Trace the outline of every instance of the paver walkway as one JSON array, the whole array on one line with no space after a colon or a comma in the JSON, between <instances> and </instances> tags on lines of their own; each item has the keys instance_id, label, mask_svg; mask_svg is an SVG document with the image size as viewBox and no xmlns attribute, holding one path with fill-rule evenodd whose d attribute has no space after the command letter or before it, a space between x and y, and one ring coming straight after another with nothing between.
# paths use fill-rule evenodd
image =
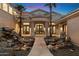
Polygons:
<instances>
[{"instance_id":1,"label":"paver walkway","mask_svg":"<svg viewBox=\"0 0 79 59\"><path fill-rule=\"evenodd\" d=\"M48 49L44 40L44 37L40 37L42 36L38 37L35 37L35 40L34 45L31 51L28 56L53 56Z\"/></svg>"}]
</instances>

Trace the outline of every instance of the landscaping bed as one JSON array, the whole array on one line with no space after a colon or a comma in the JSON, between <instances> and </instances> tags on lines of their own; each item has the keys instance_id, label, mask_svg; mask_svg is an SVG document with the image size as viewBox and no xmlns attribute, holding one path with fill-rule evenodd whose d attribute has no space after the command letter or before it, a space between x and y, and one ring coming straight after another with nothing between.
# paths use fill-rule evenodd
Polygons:
<instances>
[{"instance_id":1,"label":"landscaping bed","mask_svg":"<svg viewBox=\"0 0 79 59\"><path fill-rule=\"evenodd\" d=\"M67 48L59 49L58 50L54 52L55 51L51 50L49 51L55 56L79 56L79 47L75 46L73 52L72 50Z\"/></svg>"},{"instance_id":2,"label":"landscaping bed","mask_svg":"<svg viewBox=\"0 0 79 59\"><path fill-rule=\"evenodd\" d=\"M70 38L66 39L59 38L54 36L55 37L45 37L45 40L47 47L54 56L79 56L79 47L75 45L74 44L71 40Z\"/></svg>"},{"instance_id":3,"label":"landscaping bed","mask_svg":"<svg viewBox=\"0 0 79 59\"><path fill-rule=\"evenodd\" d=\"M4 28L0 28L0 55L2 56L6 55L4 56L24 56L29 54L32 47L35 39L31 37L21 37L14 31L12 31L14 30L7 27L2 27Z\"/></svg>"}]
</instances>

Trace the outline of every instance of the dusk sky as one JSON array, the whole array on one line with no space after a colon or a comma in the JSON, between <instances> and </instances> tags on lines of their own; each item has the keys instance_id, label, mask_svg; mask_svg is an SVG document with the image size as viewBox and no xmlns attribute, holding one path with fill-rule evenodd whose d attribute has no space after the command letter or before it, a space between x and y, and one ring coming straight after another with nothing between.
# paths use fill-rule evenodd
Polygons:
<instances>
[{"instance_id":1,"label":"dusk sky","mask_svg":"<svg viewBox=\"0 0 79 59\"><path fill-rule=\"evenodd\" d=\"M79 3L57 3L56 6L58 7L51 9L54 11L60 13L64 15L69 14L67 13L71 12L76 9L79 8ZM49 8L47 6L43 6L46 4L44 3L21 3L26 9L27 12L30 12L37 9L41 9L47 11L49 11Z\"/></svg>"}]
</instances>

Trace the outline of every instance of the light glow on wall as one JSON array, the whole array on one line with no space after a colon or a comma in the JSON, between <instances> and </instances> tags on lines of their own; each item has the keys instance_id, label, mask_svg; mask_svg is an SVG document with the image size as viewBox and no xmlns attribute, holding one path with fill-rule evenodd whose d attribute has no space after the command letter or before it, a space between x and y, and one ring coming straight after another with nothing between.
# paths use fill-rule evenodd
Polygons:
<instances>
[{"instance_id":1,"label":"light glow on wall","mask_svg":"<svg viewBox=\"0 0 79 59\"><path fill-rule=\"evenodd\" d=\"M20 25L16 24L15 30L18 34L19 32L19 26Z\"/></svg>"},{"instance_id":2,"label":"light glow on wall","mask_svg":"<svg viewBox=\"0 0 79 59\"><path fill-rule=\"evenodd\" d=\"M52 25L55 25L55 23L52 23Z\"/></svg>"},{"instance_id":3,"label":"light glow on wall","mask_svg":"<svg viewBox=\"0 0 79 59\"><path fill-rule=\"evenodd\" d=\"M63 28L61 26L60 29L61 33L63 30Z\"/></svg>"},{"instance_id":4,"label":"light glow on wall","mask_svg":"<svg viewBox=\"0 0 79 59\"><path fill-rule=\"evenodd\" d=\"M19 15L15 12L17 11L13 8L12 9L12 5L11 7L8 3L0 3L0 9L1 9L13 15Z\"/></svg>"},{"instance_id":5,"label":"light glow on wall","mask_svg":"<svg viewBox=\"0 0 79 59\"><path fill-rule=\"evenodd\" d=\"M9 13L12 14L12 8L13 7L9 6Z\"/></svg>"},{"instance_id":6,"label":"light glow on wall","mask_svg":"<svg viewBox=\"0 0 79 59\"><path fill-rule=\"evenodd\" d=\"M54 26L53 27L53 33L56 33L55 29L57 28Z\"/></svg>"},{"instance_id":7,"label":"light glow on wall","mask_svg":"<svg viewBox=\"0 0 79 59\"><path fill-rule=\"evenodd\" d=\"M3 10L8 11L8 7L7 3L3 3Z\"/></svg>"}]
</instances>

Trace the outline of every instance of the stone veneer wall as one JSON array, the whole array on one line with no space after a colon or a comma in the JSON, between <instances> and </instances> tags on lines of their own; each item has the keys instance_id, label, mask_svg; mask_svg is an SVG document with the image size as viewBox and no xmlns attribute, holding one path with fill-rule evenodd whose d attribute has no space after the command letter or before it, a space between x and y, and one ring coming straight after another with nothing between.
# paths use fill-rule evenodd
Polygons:
<instances>
[{"instance_id":1,"label":"stone veneer wall","mask_svg":"<svg viewBox=\"0 0 79 59\"><path fill-rule=\"evenodd\" d=\"M75 17L71 19L70 18L67 22L68 29L68 33L74 43L79 46L79 16Z\"/></svg>"},{"instance_id":2,"label":"stone veneer wall","mask_svg":"<svg viewBox=\"0 0 79 59\"><path fill-rule=\"evenodd\" d=\"M0 27L6 27L15 28L15 23L14 19L12 15L0 9Z\"/></svg>"}]
</instances>

